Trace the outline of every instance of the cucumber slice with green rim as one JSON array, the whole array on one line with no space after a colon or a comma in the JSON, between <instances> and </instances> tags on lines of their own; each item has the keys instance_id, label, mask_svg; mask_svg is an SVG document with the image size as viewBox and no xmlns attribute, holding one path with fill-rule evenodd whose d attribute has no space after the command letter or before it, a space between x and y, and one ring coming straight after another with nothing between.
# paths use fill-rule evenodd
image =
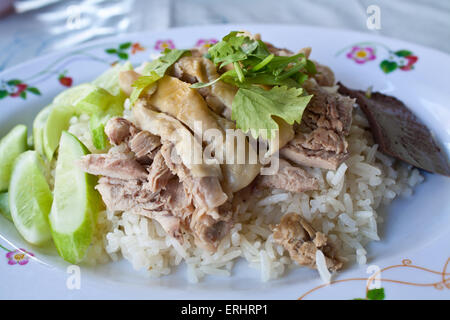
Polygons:
<instances>
[{"instance_id":1,"label":"cucumber slice with green rim","mask_svg":"<svg viewBox=\"0 0 450 320\"><path fill-rule=\"evenodd\" d=\"M18 125L12 129L4 138L0 140L0 193L8 190L11 175L13 168L14 163L17 157L22 153L26 151L28 147L27 140L27 127L24 125Z\"/></svg>"},{"instance_id":2,"label":"cucumber slice with green rim","mask_svg":"<svg viewBox=\"0 0 450 320\"><path fill-rule=\"evenodd\" d=\"M11 221L13 221L11 215L9 205L9 196L7 192L3 193L0 193L0 214L1 214L6 218Z\"/></svg>"},{"instance_id":3,"label":"cucumber slice with green rim","mask_svg":"<svg viewBox=\"0 0 450 320\"><path fill-rule=\"evenodd\" d=\"M133 70L133 66L130 62L126 62L126 63L122 65L118 64L110 68L92 82L92 84L102 88L106 90L114 96L118 96L121 92L119 81L119 76L120 72L125 71Z\"/></svg>"},{"instance_id":4,"label":"cucumber slice with green rim","mask_svg":"<svg viewBox=\"0 0 450 320\"><path fill-rule=\"evenodd\" d=\"M54 104L59 106L61 105L74 107L78 114L83 113L91 115L97 113L102 113L108 110L111 104L117 99L106 90L91 84L86 83L67 90L63 92L54 99Z\"/></svg>"},{"instance_id":5,"label":"cucumber slice with green rim","mask_svg":"<svg viewBox=\"0 0 450 320\"><path fill-rule=\"evenodd\" d=\"M58 105L75 106L78 102L82 100L87 96L88 96L91 91L95 90L96 87L93 85L86 83L87 84L82 84L63 91L57 96L53 99L53 104Z\"/></svg>"},{"instance_id":6,"label":"cucumber slice with green rim","mask_svg":"<svg viewBox=\"0 0 450 320\"><path fill-rule=\"evenodd\" d=\"M43 144L44 146L43 139L43 134L45 126L46 123L51 110L52 105L50 105L41 110L36 117L33 123L33 140L34 148L39 154L44 156L45 154Z\"/></svg>"},{"instance_id":7,"label":"cucumber slice with green rim","mask_svg":"<svg viewBox=\"0 0 450 320\"><path fill-rule=\"evenodd\" d=\"M49 161L52 160L54 154L58 146L62 131L67 130L70 124L70 120L74 113L74 109L71 107L56 106L51 109L44 127L43 134L43 149L46 156Z\"/></svg>"},{"instance_id":8,"label":"cucumber slice with green rim","mask_svg":"<svg viewBox=\"0 0 450 320\"><path fill-rule=\"evenodd\" d=\"M102 201L99 194L95 189L97 178L82 171L75 163L82 158L81 157L89 153L87 149L76 137L65 131L64 131L61 136L55 176L54 200L49 218L54 241L60 255L67 261L74 264L79 263L83 258L91 242L94 230L98 212L102 206Z\"/></svg>"},{"instance_id":9,"label":"cucumber slice with green rim","mask_svg":"<svg viewBox=\"0 0 450 320\"><path fill-rule=\"evenodd\" d=\"M48 215L50 211L52 203L52 194L44 175L45 168L44 163L39 155L36 151L27 151L18 157L13 170L9 187L9 202L12 219L18 231L23 237L28 242L35 245L40 245L48 242L51 238L50 227L48 221Z\"/></svg>"}]
</instances>

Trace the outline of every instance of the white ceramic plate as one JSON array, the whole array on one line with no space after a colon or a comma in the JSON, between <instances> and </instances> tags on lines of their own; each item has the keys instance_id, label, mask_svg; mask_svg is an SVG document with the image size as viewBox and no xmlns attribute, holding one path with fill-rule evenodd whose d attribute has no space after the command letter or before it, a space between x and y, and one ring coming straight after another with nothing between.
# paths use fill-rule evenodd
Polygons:
<instances>
[{"instance_id":1,"label":"white ceramic plate","mask_svg":"<svg viewBox=\"0 0 450 320\"><path fill-rule=\"evenodd\" d=\"M245 261L239 261L229 278L208 277L198 284L189 284L185 278L186 270L182 265L174 274L157 279L149 279L144 273L134 271L128 262L111 263L101 267L81 269L81 289L69 290L73 270L53 251L33 247L23 241L11 223L0 216L0 298L41 298L196 299L349 299L365 297L367 278L377 272L387 299L446 299L450 298L450 270L448 266L450 254L450 179L439 175L425 174L427 180L416 188L413 197L395 200L386 214L385 222L380 228L381 240L368 248L368 265L352 267L339 273L330 285L324 286L316 272L303 268L290 273L281 279L264 283L259 281L259 273L248 268ZM189 48L200 42L205 44L220 38L232 30L246 30L262 34L263 39L294 51L306 46L313 47L312 58L332 68L338 79L351 88L365 89L372 85L374 90L395 96L405 102L433 131L448 153L450 149L450 56L418 45L368 34L309 27L253 25L249 26L206 26L168 30L163 32L125 35L94 42L36 59L0 73L0 137L18 123L26 123L31 127L33 117L69 84L75 85L92 80L115 62L129 58L135 64L148 59L165 47ZM14 253L17 248L23 248L35 256L21 256Z\"/></svg>"}]
</instances>

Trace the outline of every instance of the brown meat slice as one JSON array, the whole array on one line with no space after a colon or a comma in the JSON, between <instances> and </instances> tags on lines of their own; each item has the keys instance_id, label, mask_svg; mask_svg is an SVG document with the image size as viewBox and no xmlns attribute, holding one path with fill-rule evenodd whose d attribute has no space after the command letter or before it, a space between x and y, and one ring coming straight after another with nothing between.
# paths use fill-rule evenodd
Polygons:
<instances>
[{"instance_id":1,"label":"brown meat slice","mask_svg":"<svg viewBox=\"0 0 450 320\"><path fill-rule=\"evenodd\" d=\"M213 209L218 207L226 202L228 198L226 194L223 191L218 178L216 177L193 177L188 168L184 165L179 157L176 153L175 149L171 143L165 144L161 147L161 152L167 166L173 174L178 176L192 195L197 208L202 208Z\"/></svg>"},{"instance_id":2,"label":"brown meat slice","mask_svg":"<svg viewBox=\"0 0 450 320\"><path fill-rule=\"evenodd\" d=\"M335 170L349 155L347 148L348 146L345 136L349 133L351 125L354 100L323 88L318 85L316 81L312 79L305 82L305 90L314 95L303 115L301 125L296 128L296 136L285 147L280 150L280 154L284 157L298 164L326 169Z\"/></svg>"},{"instance_id":3,"label":"brown meat slice","mask_svg":"<svg viewBox=\"0 0 450 320\"><path fill-rule=\"evenodd\" d=\"M343 162L349 157L349 153L343 154L337 154L323 150L315 151L310 150L303 148L301 144L295 144L295 137L289 144L280 150L280 154L287 159L291 160L291 161L305 166L322 168L329 170L336 170L342 162Z\"/></svg>"},{"instance_id":4,"label":"brown meat slice","mask_svg":"<svg viewBox=\"0 0 450 320\"><path fill-rule=\"evenodd\" d=\"M313 190L317 190L319 187L318 181L303 169L299 167L295 167L291 165L287 160L280 159L279 165L279 169L277 173L273 175L260 175L256 180L257 185L261 187L283 189L287 191L300 193L306 191Z\"/></svg>"},{"instance_id":5,"label":"brown meat slice","mask_svg":"<svg viewBox=\"0 0 450 320\"><path fill-rule=\"evenodd\" d=\"M302 118L302 123L312 130L319 127L332 130L340 134L348 135L350 129L352 120L352 110L356 100L335 92L331 92L323 87L319 86L315 80L309 80L304 83L305 90L310 94L314 94L306 109Z\"/></svg>"},{"instance_id":6,"label":"brown meat slice","mask_svg":"<svg viewBox=\"0 0 450 320\"><path fill-rule=\"evenodd\" d=\"M310 224L298 214L293 213L289 213L283 216L279 224L274 227L273 234L274 240L288 251L291 258L301 265L316 269L316 251L321 250L325 257L328 270L336 271L342 268L343 263L337 259L333 247L327 243L327 238L322 232L316 232Z\"/></svg>"},{"instance_id":7,"label":"brown meat slice","mask_svg":"<svg viewBox=\"0 0 450 320\"><path fill-rule=\"evenodd\" d=\"M83 157L78 163L79 165L84 171L94 175L98 175L127 180L134 179L146 179L148 173L146 169L133 158L126 154L117 153L113 154L109 153L107 154L90 154Z\"/></svg>"},{"instance_id":8,"label":"brown meat slice","mask_svg":"<svg viewBox=\"0 0 450 320\"><path fill-rule=\"evenodd\" d=\"M356 99L359 105L367 117L375 141L379 146L380 151L384 153L402 160L416 167L432 172L450 176L450 167L447 155L441 149L436 142L431 132L407 107L404 103L394 97L375 92L368 98L363 91L349 89L339 83L341 93L346 94Z\"/></svg>"},{"instance_id":9,"label":"brown meat slice","mask_svg":"<svg viewBox=\"0 0 450 320\"><path fill-rule=\"evenodd\" d=\"M306 133L301 135L296 135L295 140L292 144L298 144L306 149L314 151L322 151L322 150L336 153L337 154L345 153L347 149L348 144L343 136L339 134L332 130L319 127L310 133Z\"/></svg>"}]
</instances>

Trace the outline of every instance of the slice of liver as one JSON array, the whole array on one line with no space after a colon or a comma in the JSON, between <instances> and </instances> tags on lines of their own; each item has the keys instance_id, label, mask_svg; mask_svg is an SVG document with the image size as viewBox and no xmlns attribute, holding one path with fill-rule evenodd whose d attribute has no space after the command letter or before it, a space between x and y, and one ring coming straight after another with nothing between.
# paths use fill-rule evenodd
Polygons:
<instances>
[{"instance_id":1,"label":"slice of liver","mask_svg":"<svg viewBox=\"0 0 450 320\"><path fill-rule=\"evenodd\" d=\"M434 139L430 131L407 107L403 102L393 97L376 92L371 94L369 99L363 91L349 89L339 83L340 88L339 92L356 99L359 105L369 121L372 133L376 142L379 146L379 150L384 153L402 160L416 167L435 173L450 176L450 168L448 158L444 151L440 148Z\"/></svg>"}]
</instances>

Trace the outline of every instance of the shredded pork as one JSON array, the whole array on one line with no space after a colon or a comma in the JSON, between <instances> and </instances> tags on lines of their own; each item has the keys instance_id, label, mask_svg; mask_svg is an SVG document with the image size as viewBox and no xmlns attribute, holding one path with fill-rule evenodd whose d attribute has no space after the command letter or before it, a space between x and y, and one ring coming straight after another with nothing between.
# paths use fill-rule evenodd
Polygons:
<instances>
[{"instance_id":1,"label":"shredded pork","mask_svg":"<svg viewBox=\"0 0 450 320\"><path fill-rule=\"evenodd\" d=\"M348 149L348 144L345 137L348 135L351 124L354 99L343 96L331 89L326 89L319 86L315 80L308 80L305 85L305 89L314 96L311 100L303 115L301 125L297 127L295 136L285 147L280 150L280 154L286 158L298 164L302 165L327 169L336 170L339 165L348 158L349 154Z\"/></svg>"}]
</instances>

